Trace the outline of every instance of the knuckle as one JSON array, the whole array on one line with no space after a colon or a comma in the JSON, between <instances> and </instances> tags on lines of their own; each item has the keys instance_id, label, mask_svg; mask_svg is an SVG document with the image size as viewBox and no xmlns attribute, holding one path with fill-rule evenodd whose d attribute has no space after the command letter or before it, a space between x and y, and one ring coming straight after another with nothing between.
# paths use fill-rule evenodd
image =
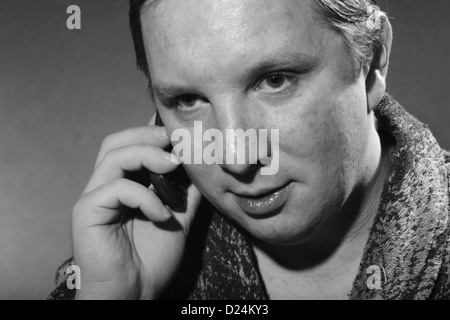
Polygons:
<instances>
[{"instance_id":1,"label":"knuckle","mask_svg":"<svg viewBox=\"0 0 450 320\"><path fill-rule=\"evenodd\" d=\"M118 153L118 149L109 149L107 150L106 150L104 155L103 160L108 160L106 159L114 158Z\"/></svg>"},{"instance_id":2,"label":"knuckle","mask_svg":"<svg viewBox=\"0 0 450 320\"><path fill-rule=\"evenodd\" d=\"M124 131L115 132L108 135L103 139L101 146L101 151L102 149L104 153L112 149L116 148L122 144L124 139L126 139L128 130L122 130Z\"/></svg>"},{"instance_id":3,"label":"knuckle","mask_svg":"<svg viewBox=\"0 0 450 320\"><path fill-rule=\"evenodd\" d=\"M101 160L98 162L97 167L104 166L105 164L109 164L114 161L118 157L119 153L119 149L110 149L105 151L103 156Z\"/></svg>"},{"instance_id":4,"label":"knuckle","mask_svg":"<svg viewBox=\"0 0 450 320\"><path fill-rule=\"evenodd\" d=\"M116 133L112 133L114 134L110 134L104 138L101 145L101 149L105 150L109 150L110 146L112 146L114 141L116 140Z\"/></svg>"},{"instance_id":5,"label":"knuckle","mask_svg":"<svg viewBox=\"0 0 450 320\"><path fill-rule=\"evenodd\" d=\"M78 216L84 212L86 207L86 197L83 196L76 202L72 210L72 216L74 217Z\"/></svg>"},{"instance_id":6,"label":"knuckle","mask_svg":"<svg viewBox=\"0 0 450 320\"><path fill-rule=\"evenodd\" d=\"M102 161L109 150L113 149L115 144L116 138L116 132L105 137L102 142L100 148L99 153L97 157L96 164L97 165Z\"/></svg>"}]
</instances>

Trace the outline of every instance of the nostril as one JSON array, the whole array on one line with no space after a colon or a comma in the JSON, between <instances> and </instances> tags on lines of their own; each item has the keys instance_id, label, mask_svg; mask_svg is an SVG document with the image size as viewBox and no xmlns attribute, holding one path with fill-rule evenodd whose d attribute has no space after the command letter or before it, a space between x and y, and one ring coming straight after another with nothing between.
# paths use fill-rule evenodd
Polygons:
<instances>
[{"instance_id":1,"label":"nostril","mask_svg":"<svg viewBox=\"0 0 450 320\"><path fill-rule=\"evenodd\" d=\"M259 159L257 164L262 167L263 166L269 165L271 163L272 159L272 157L270 153L266 156L262 157Z\"/></svg>"},{"instance_id":2,"label":"nostril","mask_svg":"<svg viewBox=\"0 0 450 320\"><path fill-rule=\"evenodd\" d=\"M264 166L264 165L258 162L257 164L253 164L237 165L236 164L230 165L225 164L221 165L223 171L241 183L248 184L253 182L255 178L258 173L260 168Z\"/></svg>"}]
</instances>

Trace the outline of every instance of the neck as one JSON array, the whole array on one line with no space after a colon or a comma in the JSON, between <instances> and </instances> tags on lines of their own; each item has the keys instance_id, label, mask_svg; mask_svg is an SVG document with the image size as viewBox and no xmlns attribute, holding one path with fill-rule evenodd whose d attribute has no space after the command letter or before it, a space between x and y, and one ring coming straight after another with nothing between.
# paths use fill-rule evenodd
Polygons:
<instances>
[{"instance_id":1,"label":"neck","mask_svg":"<svg viewBox=\"0 0 450 320\"><path fill-rule=\"evenodd\" d=\"M337 263L350 263L361 258L366 243L369 237L370 230L378 211L385 179L387 175L390 152L392 145L387 137L381 145L380 138L376 134L378 144L370 156L375 164L366 179L356 186L339 212L313 237L307 241L297 245L280 247L255 241L254 246L256 251L270 258L283 267L294 270L310 269L328 262L333 259L338 259Z\"/></svg>"}]
</instances>

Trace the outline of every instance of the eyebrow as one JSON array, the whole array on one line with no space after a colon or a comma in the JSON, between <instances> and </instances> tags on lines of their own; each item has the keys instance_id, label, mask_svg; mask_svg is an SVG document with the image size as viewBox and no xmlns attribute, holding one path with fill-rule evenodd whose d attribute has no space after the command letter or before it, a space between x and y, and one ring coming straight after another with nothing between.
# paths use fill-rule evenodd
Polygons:
<instances>
[{"instance_id":1,"label":"eyebrow","mask_svg":"<svg viewBox=\"0 0 450 320\"><path fill-rule=\"evenodd\" d=\"M178 95L182 92L186 92L194 90L189 90L189 87L174 85L160 83L162 84L153 84L151 85L153 92L154 97L158 98L160 100L164 100Z\"/></svg>"},{"instance_id":2,"label":"eyebrow","mask_svg":"<svg viewBox=\"0 0 450 320\"><path fill-rule=\"evenodd\" d=\"M302 71L306 71L312 68L316 63L318 59L314 56L309 54L299 53L292 53L282 52L275 55L268 56L261 60L254 66L250 67L248 71L244 72L249 76L256 75L273 71L285 71L289 70Z\"/></svg>"},{"instance_id":3,"label":"eyebrow","mask_svg":"<svg viewBox=\"0 0 450 320\"><path fill-rule=\"evenodd\" d=\"M300 53L283 52L271 55L270 55L263 58L254 65L243 71L241 76L238 77L239 81L246 83L253 82L263 75L273 72L293 71L301 73L307 72L313 69L318 62L318 57L310 54ZM189 86L183 86L164 83L154 83L152 86L153 93L158 99L163 100L180 94L189 92L196 93L199 91Z\"/></svg>"}]
</instances>

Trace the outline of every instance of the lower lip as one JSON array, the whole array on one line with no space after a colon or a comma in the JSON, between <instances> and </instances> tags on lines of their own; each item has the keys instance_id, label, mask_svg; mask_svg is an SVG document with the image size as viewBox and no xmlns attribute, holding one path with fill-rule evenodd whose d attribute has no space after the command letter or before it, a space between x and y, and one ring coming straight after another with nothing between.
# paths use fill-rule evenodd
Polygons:
<instances>
[{"instance_id":1,"label":"lower lip","mask_svg":"<svg viewBox=\"0 0 450 320\"><path fill-rule=\"evenodd\" d=\"M281 189L277 190L270 194L264 196L260 198L252 198L241 196L236 195L236 200L241 209L248 214L253 215L265 215L273 213L280 209L284 205L287 200L289 193L289 184Z\"/></svg>"}]
</instances>

